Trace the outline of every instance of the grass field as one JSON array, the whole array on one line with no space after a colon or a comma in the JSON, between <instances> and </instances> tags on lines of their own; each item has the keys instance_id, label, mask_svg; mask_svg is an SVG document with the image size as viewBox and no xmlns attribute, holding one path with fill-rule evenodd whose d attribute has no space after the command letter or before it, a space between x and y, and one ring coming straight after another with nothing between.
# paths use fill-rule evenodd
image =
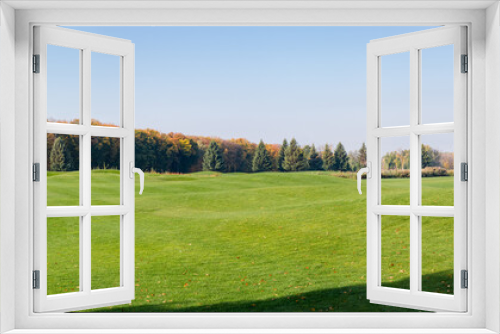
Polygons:
<instances>
[{"instance_id":1,"label":"grass field","mask_svg":"<svg viewBox=\"0 0 500 334\"><path fill-rule=\"evenodd\" d=\"M270 173L247 174L221 174L204 172L185 175L167 175L147 174L144 194L136 197L136 299L129 305L110 307L92 311L119 312L353 312L409 311L404 309L371 304L366 299L366 198L357 193L355 180L337 177L327 172ZM453 220L448 218L425 218L422 222L423 290L453 294ZM49 243L48 256L49 294L78 291L78 218L51 218L48 222ZM382 217L383 258L382 263L383 285L407 288L409 284L409 217ZM99 288L117 286L119 252L118 217L100 217L92 220L92 285ZM48 181L48 205L78 203L78 172L55 173L50 171ZM117 171L93 171L93 204L116 204L119 194ZM453 181L451 177L423 179L424 204L448 205L453 197ZM409 195L409 179L383 179L383 204L404 204Z\"/></svg>"}]
</instances>

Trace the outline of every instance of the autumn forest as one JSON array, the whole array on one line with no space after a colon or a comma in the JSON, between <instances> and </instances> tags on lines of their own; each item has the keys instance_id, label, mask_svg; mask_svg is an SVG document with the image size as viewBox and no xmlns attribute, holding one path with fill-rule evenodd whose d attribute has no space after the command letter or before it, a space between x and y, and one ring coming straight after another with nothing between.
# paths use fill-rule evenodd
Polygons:
<instances>
[{"instance_id":1,"label":"autumn forest","mask_svg":"<svg viewBox=\"0 0 500 334\"><path fill-rule=\"evenodd\" d=\"M225 139L211 137L187 135L180 133L164 133L150 129L136 129L135 134L135 153L136 165L145 171L163 173L188 173L206 170L222 172L298 171L313 170L340 171L342 172L356 171L366 165L366 146L364 142L358 150L347 152L341 141L333 147L328 144L318 148L313 144L300 145L294 138L284 139L281 144L255 143L243 138ZM57 171L70 171L79 169L79 136L47 134L47 154L48 170ZM118 138L92 137L92 169L119 169L120 143ZM449 175L448 171L453 170L453 153L438 151L427 145L422 145L422 169L431 171L429 176ZM382 159L382 167L387 177L407 177L409 168L409 150L397 150L386 153ZM109 125L93 120L93 125Z\"/></svg>"}]
</instances>

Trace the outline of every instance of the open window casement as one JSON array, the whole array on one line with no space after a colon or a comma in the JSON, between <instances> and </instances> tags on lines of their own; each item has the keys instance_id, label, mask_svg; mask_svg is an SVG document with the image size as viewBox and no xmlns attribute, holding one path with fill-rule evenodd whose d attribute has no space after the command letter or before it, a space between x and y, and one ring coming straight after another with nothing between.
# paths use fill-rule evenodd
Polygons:
<instances>
[{"instance_id":1,"label":"open window casement","mask_svg":"<svg viewBox=\"0 0 500 334\"><path fill-rule=\"evenodd\" d=\"M369 173L367 179L367 298L373 303L424 310L466 312L467 290L465 284L467 265L466 257L467 241L466 233L467 183L461 170L461 164L467 163L467 123L466 112L467 108L466 93L467 88L466 37L466 28L455 26L434 29L371 41L367 47L367 101L368 105L367 126L367 148ZM422 52L442 46L453 46L450 63L453 67L452 89L453 93L453 122L443 123L422 123L422 90L429 81L422 81ZM452 133L454 149L454 206L431 206L425 199L426 193L422 191L422 136ZM423 274L422 244L427 236L422 231L422 220L430 217L448 217L454 220L449 237L453 239L453 285L447 293L436 293L422 288ZM409 108L403 108L401 112L409 109L409 125L383 127L382 77L391 74L383 71L382 60L383 56L409 53ZM399 137L409 142L410 177L409 186L409 205L384 205L382 198L382 158L385 153L382 148L382 140L389 138ZM384 220L389 220L398 215L409 223L409 287L404 289L385 284L382 273L387 262L382 261L386 242L394 242L382 237ZM384 58L384 65L392 60ZM391 95L390 91L384 92L384 96Z\"/></svg>"},{"instance_id":2,"label":"open window casement","mask_svg":"<svg viewBox=\"0 0 500 334\"><path fill-rule=\"evenodd\" d=\"M54 27L36 26L34 30L33 78L34 82L34 240L34 256L33 287L35 312L57 312L87 309L109 305L129 303L134 297L134 111L134 45L130 41ZM79 118L70 123L58 123L47 118L48 71L54 70L47 66L48 49L55 46L79 54L79 66L76 60L76 70L79 74ZM68 206L61 195L61 202L47 204L47 161L50 154L47 150L48 135L57 136L65 135L74 137L79 153L78 175L79 191L76 202ZM118 58L120 80L118 85L120 113L118 126L92 126L91 95L91 62L94 54L112 55ZM120 191L116 205L94 205L92 193L94 186L92 182L92 140L99 137L112 139L119 143L119 176L115 175ZM106 252L106 247L100 247L98 251L92 249L94 245L106 244L106 240L97 238L104 229L115 242L117 251L103 254L119 265L115 273L117 278L106 286L94 286L93 272L99 269L91 260ZM68 272L57 272L58 254L49 254L51 243L62 241L75 249L75 262L63 264ZM63 275L62 281L66 280L73 289L55 287L49 283L53 275ZM65 224L53 225L58 220L74 222L73 230L61 228ZM58 98L64 97L53 93ZM48 261L48 256L55 256Z\"/></svg>"}]
</instances>

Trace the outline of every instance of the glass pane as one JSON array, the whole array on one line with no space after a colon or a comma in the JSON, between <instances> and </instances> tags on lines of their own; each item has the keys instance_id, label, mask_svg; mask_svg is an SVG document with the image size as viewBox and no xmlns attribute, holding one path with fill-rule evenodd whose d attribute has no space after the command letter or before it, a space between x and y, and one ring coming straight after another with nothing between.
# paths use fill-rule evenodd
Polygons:
<instances>
[{"instance_id":1,"label":"glass pane","mask_svg":"<svg viewBox=\"0 0 500 334\"><path fill-rule=\"evenodd\" d=\"M58 46L51 45L47 45L47 120L51 122L74 123L78 124L80 117L80 58L81 50Z\"/></svg>"},{"instance_id":2,"label":"glass pane","mask_svg":"<svg viewBox=\"0 0 500 334\"><path fill-rule=\"evenodd\" d=\"M121 70L120 57L118 56L92 52L91 59L91 116L93 125L116 126L120 126L120 90Z\"/></svg>"},{"instance_id":3,"label":"glass pane","mask_svg":"<svg viewBox=\"0 0 500 334\"><path fill-rule=\"evenodd\" d=\"M80 217L64 217L62 218L47 218L47 295L75 292L79 292L79 243Z\"/></svg>"},{"instance_id":4,"label":"glass pane","mask_svg":"<svg viewBox=\"0 0 500 334\"><path fill-rule=\"evenodd\" d=\"M432 123L453 122L454 106L454 77L453 73L454 65L454 49L453 45L449 45L427 49L420 50L421 60L421 103L422 123Z\"/></svg>"},{"instance_id":5,"label":"glass pane","mask_svg":"<svg viewBox=\"0 0 500 334\"><path fill-rule=\"evenodd\" d=\"M91 287L93 290L98 289L116 287L120 287L120 216L93 216L91 219L91 233L92 237L91 246L91 264L92 268L91 281Z\"/></svg>"},{"instance_id":6,"label":"glass pane","mask_svg":"<svg viewBox=\"0 0 500 334\"><path fill-rule=\"evenodd\" d=\"M410 218L406 216L381 216L381 240L382 244L381 255L381 286L405 289L410 289Z\"/></svg>"},{"instance_id":7,"label":"glass pane","mask_svg":"<svg viewBox=\"0 0 500 334\"><path fill-rule=\"evenodd\" d=\"M121 205L120 194L120 139L107 137L92 137L91 142L91 155L92 161L91 165L92 169L91 176L91 205Z\"/></svg>"},{"instance_id":8,"label":"glass pane","mask_svg":"<svg viewBox=\"0 0 500 334\"><path fill-rule=\"evenodd\" d=\"M422 205L443 206L454 206L454 162L453 133L443 134L421 135L422 177Z\"/></svg>"},{"instance_id":9,"label":"glass pane","mask_svg":"<svg viewBox=\"0 0 500 334\"><path fill-rule=\"evenodd\" d=\"M422 217L422 239L422 291L450 294L454 294L453 278L454 280L454 219L446 217Z\"/></svg>"},{"instance_id":10,"label":"glass pane","mask_svg":"<svg viewBox=\"0 0 500 334\"><path fill-rule=\"evenodd\" d=\"M75 135L62 135L50 133L47 136L47 206L76 206L80 205L79 192L79 136Z\"/></svg>"},{"instance_id":11,"label":"glass pane","mask_svg":"<svg viewBox=\"0 0 500 334\"><path fill-rule=\"evenodd\" d=\"M409 137L388 137L386 138L381 138L381 152L382 156L381 161L381 205L410 205L410 149L409 151L410 141Z\"/></svg>"},{"instance_id":12,"label":"glass pane","mask_svg":"<svg viewBox=\"0 0 500 334\"><path fill-rule=\"evenodd\" d=\"M410 71L409 52L403 53L381 56L380 65L380 87L381 125L383 127L410 125Z\"/></svg>"}]
</instances>

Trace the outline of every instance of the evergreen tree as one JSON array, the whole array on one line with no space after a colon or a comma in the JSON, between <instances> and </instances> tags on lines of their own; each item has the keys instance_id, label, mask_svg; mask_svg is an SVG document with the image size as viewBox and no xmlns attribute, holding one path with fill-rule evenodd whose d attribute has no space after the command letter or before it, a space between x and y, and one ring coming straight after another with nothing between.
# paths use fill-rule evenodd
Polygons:
<instances>
[{"instance_id":1,"label":"evergreen tree","mask_svg":"<svg viewBox=\"0 0 500 334\"><path fill-rule=\"evenodd\" d=\"M79 136L71 135L64 135L66 136L61 136L63 139L66 156L65 155L66 170L70 171L79 169ZM118 139L117 145L119 150L119 139ZM118 155L119 157L119 152ZM118 162L119 164L119 159Z\"/></svg>"},{"instance_id":2,"label":"evergreen tree","mask_svg":"<svg viewBox=\"0 0 500 334\"><path fill-rule=\"evenodd\" d=\"M252 169L254 172L267 171L271 170L272 168L272 162L271 157L268 152L265 145L261 139L254 156Z\"/></svg>"},{"instance_id":3,"label":"evergreen tree","mask_svg":"<svg viewBox=\"0 0 500 334\"><path fill-rule=\"evenodd\" d=\"M284 139L279 151L278 155L278 159L277 164L278 170L283 171L285 170L283 165L284 163L285 156L285 152L288 147L288 143L286 139Z\"/></svg>"},{"instance_id":4,"label":"evergreen tree","mask_svg":"<svg viewBox=\"0 0 500 334\"><path fill-rule=\"evenodd\" d=\"M366 166L367 158L367 150L364 141L361 147L358 152L358 160L360 167L361 168Z\"/></svg>"},{"instance_id":5,"label":"evergreen tree","mask_svg":"<svg viewBox=\"0 0 500 334\"><path fill-rule=\"evenodd\" d=\"M69 171L72 170L78 170L78 167L74 161L70 152L65 145L65 170Z\"/></svg>"},{"instance_id":6,"label":"evergreen tree","mask_svg":"<svg viewBox=\"0 0 500 334\"><path fill-rule=\"evenodd\" d=\"M308 159L304 154L303 150L299 148L299 156L298 161L297 170L302 171L310 170L309 169L309 164Z\"/></svg>"},{"instance_id":7,"label":"evergreen tree","mask_svg":"<svg viewBox=\"0 0 500 334\"><path fill-rule=\"evenodd\" d=\"M50 170L55 171L65 171L66 169L65 157L66 157L64 144L61 138L62 137L57 137L54 142L50 155L49 164L50 162Z\"/></svg>"},{"instance_id":8,"label":"evergreen tree","mask_svg":"<svg viewBox=\"0 0 500 334\"><path fill-rule=\"evenodd\" d=\"M311 146L307 145L306 145L302 148L304 155L304 157L307 159L309 159L311 152Z\"/></svg>"},{"instance_id":9,"label":"evergreen tree","mask_svg":"<svg viewBox=\"0 0 500 334\"><path fill-rule=\"evenodd\" d=\"M346 151L344 147L341 142L339 142L335 149L334 154L334 164L333 168L334 170L345 171L350 169L348 156Z\"/></svg>"},{"instance_id":10,"label":"evergreen tree","mask_svg":"<svg viewBox=\"0 0 500 334\"><path fill-rule=\"evenodd\" d=\"M285 151L285 156L283 166L284 170L289 171L297 171L306 170L309 168L307 159L304 156L303 150L299 148L295 139L296 138L292 138L289 146Z\"/></svg>"},{"instance_id":11,"label":"evergreen tree","mask_svg":"<svg viewBox=\"0 0 500 334\"><path fill-rule=\"evenodd\" d=\"M78 141L77 136L66 135L62 137L63 147L64 148L65 168L66 171L79 170L79 158L77 155L77 159L72 158L79 153L79 148L76 148Z\"/></svg>"},{"instance_id":12,"label":"evergreen tree","mask_svg":"<svg viewBox=\"0 0 500 334\"><path fill-rule=\"evenodd\" d=\"M203 160L203 170L208 171L222 171L224 168L224 161L222 151L219 145L215 141L211 141L208 148L205 152Z\"/></svg>"},{"instance_id":13,"label":"evergreen tree","mask_svg":"<svg viewBox=\"0 0 500 334\"><path fill-rule=\"evenodd\" d=\"M333 154L327 143L325 146L325 148L322 154L323 165L323 169L327 171L332 170L333 170L334 165L334 161Z\"/></svg>"},{"instance_id":14,"label":"evergreen tree","mask_svg":"<svg viewBox=\"0 0 500 334\"><path fill-rule=\"evenodd\" d=\"M309 160L308 158L309 168L311 170L321 170L323 167L323 162L321 158L317 152L315 148L314 144L313 144L310 151Z\"/></svg>"}]
</instances>

